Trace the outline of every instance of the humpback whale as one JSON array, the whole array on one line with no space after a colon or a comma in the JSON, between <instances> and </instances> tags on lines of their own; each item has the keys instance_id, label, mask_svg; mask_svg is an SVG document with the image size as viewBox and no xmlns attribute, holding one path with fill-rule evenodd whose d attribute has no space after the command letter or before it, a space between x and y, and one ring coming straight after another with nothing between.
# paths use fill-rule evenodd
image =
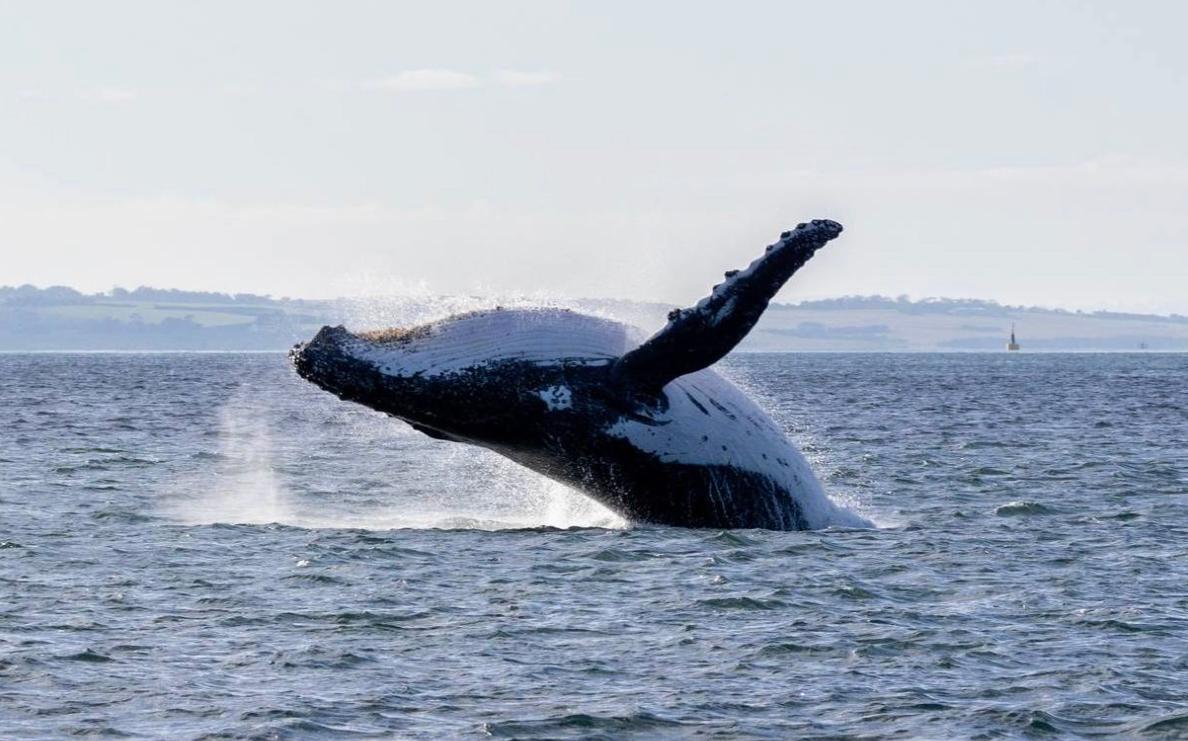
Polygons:
<instances>
[{"instance_id":1,"label":"humpback whale","mask_svg":"<svg viewBox=\"0 0 1188 741\"><path fill-rule=\"evenodd\" d=\"M698 527L794 530L870 524L830 501L809 466L778 425L740 389L710 368L746 336L784 283L843 228L832 220L813 220L784 233L744 270L733 270L695 306L670 312L666 326L641 343L632 327L610 320L559 309L497 309L462 314L415 327L353 333L342 327L323 327L311 341L296 345L289 355L299 375L342 399L359 403L404 421L432 438L481 446L589 495L632 522Z\"/></svg>"}]
</instances>

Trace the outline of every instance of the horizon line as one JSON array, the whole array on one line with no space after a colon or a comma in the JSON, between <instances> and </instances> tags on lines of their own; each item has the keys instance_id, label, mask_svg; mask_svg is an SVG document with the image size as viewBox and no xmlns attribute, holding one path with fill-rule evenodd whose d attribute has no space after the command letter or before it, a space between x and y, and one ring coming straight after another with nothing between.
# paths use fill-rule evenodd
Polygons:
<instances>
[{"instance_id":1,"label":"horizon line","mask_svg":"<svg viewBox=\"0 0 1188 741\"><path fill-rule=\"evenodd\" d=\"M183 294L203 294L228 298L234 301L244 298L277 302L327 302L392 299L425 300L456 298L491 300L537 301L546 304L550 303L607 301L660 306L672 306L674 302L609 296L545 296L529 293L481 294L456 293L410 294L374 294L342 295L326 298L309 298L290 296L275 296L270 293L236 292L200 289L161 288L145 285L130 289L118 285L106 290L88 293L65 284L38 285L30 283L0 285L0 297L6 292L15 292L27 289L43 292L61 289L71 291L86 299L109 299L144 291ZM908 294L893 296L881 294L846 294L837 296L803 299L793 302L771 300L770 307L796 307L835 301L854 300L876 300L887 303L918 305L948 303L992 306L996 308L1019 311L1037 311L1083 315L1123 315L1169 319L1188 319L1188 314L1101 308L1095 309L1070 308L1062 306L1034 304L1007 304L991 298L937 296L913 297Z\"/></svg>"}]
</instances>

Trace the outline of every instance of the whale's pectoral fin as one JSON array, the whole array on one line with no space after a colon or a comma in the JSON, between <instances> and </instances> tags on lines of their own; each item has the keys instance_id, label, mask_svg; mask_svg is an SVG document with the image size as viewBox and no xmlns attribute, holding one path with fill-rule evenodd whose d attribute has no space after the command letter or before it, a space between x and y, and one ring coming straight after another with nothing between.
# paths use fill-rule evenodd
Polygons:
<instances>
[{"instance_id":1,"label":"whale's pectoral fin","mask_svg":"<svg viewBox=\"0 0 1188 741\"><path fill-rule=\"evenodd\" d=\"M791 276L810 259L819 248L840 234L843 226L831 220L815 220L782 234L779 241L767 247L765 253L743 270L726 272L726 280L713 288L710 295L692 307L671 311L667 325L641 345L618 359L612 369L616 377L649 391L657 392L673 379L709 366L723 357L741 341L758 321L771 299Z\"/></svg>"}]
</instances>

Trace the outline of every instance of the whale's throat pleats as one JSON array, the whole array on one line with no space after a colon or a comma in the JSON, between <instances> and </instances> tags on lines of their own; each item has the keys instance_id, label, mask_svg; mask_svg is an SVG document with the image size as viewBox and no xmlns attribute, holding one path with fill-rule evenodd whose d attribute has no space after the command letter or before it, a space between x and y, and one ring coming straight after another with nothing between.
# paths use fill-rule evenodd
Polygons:
<instances>
[{"instance_id":1,"label":"whale's throat pleats","mask_svg":"<svg viewBox=\"0 0 1188 741\"><path fill-rule=\"evenodd\" d=\"M710 295L692 307L673 311L666 326L638 347L619 358L613 368L614 376L646 392L656 393L675 378L704 368L721 359L745 337L757 322L771 300L789 278L807 262L818 249L841 233L842 225L829 220L814 220L782 234L779 241L767 247L765 252L745 269L726 273L726 280L714 287Z\"/></svg>"}]
</instances>

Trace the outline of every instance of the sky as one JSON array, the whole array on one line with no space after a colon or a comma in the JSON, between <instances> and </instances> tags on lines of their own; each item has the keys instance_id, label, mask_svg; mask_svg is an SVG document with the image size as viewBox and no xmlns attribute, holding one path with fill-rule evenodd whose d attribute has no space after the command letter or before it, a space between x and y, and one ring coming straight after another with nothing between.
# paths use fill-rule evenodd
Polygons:
<instances>
[{"instance_id":1,"label":"sky","mask_svg":"<svg viewBox=\"0 0 1188 741\"><path fill-rule=\"evenodd\" d=\"M70 285L88 292L141 285L316 298L359 295L467 294L626 298L688 304L705 295L726 269L743 267L784 230L811 218L839 219L847 229L787 285L777 301L869 294L988 298L1011 304L1188 313L1188 43L1188 4L1176 2L503 2L0 2L0 284Z\"/></svg>"}]
</instances>

